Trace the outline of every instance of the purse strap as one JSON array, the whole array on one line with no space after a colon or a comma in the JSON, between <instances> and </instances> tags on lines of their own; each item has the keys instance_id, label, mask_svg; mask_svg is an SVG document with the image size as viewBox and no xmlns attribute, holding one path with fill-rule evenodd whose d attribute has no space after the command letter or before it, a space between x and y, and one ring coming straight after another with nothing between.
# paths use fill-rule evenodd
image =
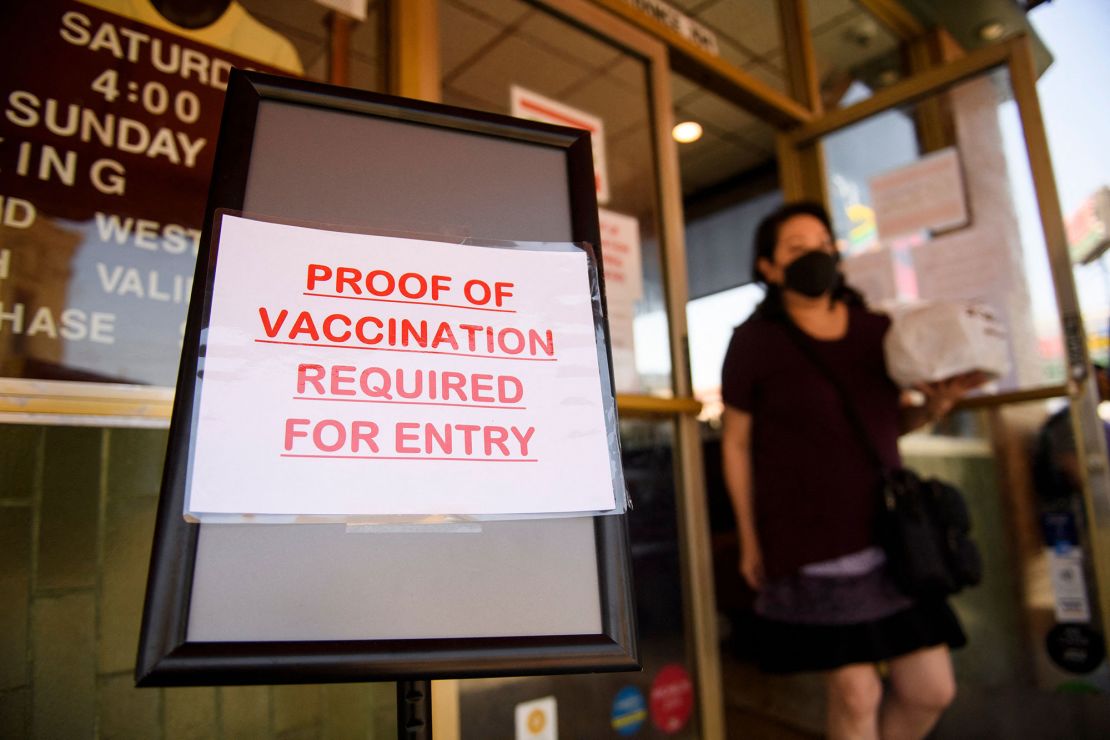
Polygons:
<instances>
[{"instance_id":1,"label":"purse strap","mask_svg":"<svg viewBox=\"0 0 1110 740\"><path fill-rule=\"evenodd\" d=\"M782 321L788 335L797 347L834 389L840 401L850 426L869 457L881 474L885 476L890 471L883 462L861 418L855 408L853 400L846 389L824 361L819 356L807 337L788 315Z\"/></svg>"}]
</instances>

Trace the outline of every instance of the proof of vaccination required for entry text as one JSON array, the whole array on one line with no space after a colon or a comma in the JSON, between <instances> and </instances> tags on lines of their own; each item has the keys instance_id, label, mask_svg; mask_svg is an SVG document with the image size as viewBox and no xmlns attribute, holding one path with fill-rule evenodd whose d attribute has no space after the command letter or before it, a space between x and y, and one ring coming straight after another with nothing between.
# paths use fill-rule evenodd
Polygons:
<instances>
[{"instance_id":1,"label":"proof of vaccination required for entry text","mask_svg":"<svg viewBox=\"0 0 1110 740\"><path fill-rule=\"evenodd\" d=\"M615 499L586 255L578 249L564 251L468 246L294 226L225 215L221 217L216 274L199 378L200 399L185 512L202 520L231 515L315 516L341 518L404 515L532 515L613 510Z\"/></svg>"}]
</instances>

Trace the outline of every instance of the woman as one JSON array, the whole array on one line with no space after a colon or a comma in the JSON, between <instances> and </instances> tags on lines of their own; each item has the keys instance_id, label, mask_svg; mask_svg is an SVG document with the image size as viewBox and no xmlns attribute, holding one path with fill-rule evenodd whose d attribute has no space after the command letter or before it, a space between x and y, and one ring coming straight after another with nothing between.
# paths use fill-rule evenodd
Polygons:
<instances>
[{"instance_id":1,"label":"woman","mask_svg":"<svg viewBox=\"0 0 1110 740\"><path fill-rule=\"evenodd\" d=\"M767 288L766 297L751 319L736 329L723 368L724 427L722 443L725 477L736 515L741 545L740 572L757 593L755 606L760 633L756 635L761 665L770 672L827 671L828 694L827 726L829 738L923 738L955 695L955 685L948 649L966 643L959 622L943 600L916 602L898 591L884 569L884 555L873 537L880 471L853 431L836 389L797 343L806 342L847 391L885 467L900 467L897 436L945 414L960 396L983 379L971 375L922 388L927 402L920 407L902 407L901 393L886 373L882 344L890 319L867 311L859 294L843 284L828 216L820 204L787 204L763 221L756 235L753 275ZM888 660L890 692L885 699L875 663Z\"/></svg>"}]
</instances>

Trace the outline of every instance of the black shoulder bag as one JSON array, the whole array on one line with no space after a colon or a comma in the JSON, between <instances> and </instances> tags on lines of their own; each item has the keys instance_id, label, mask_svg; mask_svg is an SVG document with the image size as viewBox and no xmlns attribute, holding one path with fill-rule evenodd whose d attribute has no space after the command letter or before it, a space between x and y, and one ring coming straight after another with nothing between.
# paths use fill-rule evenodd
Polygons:
<instances>
[{"instance_id":1,"label":"black shoulder bag","mask_svg":"<svg viewBox=\"0 0 1110 740\"><path fill-rule=\"evenodd\" d=\"M787 319L785 323L788 333L800 350L835 389L854 434L882 475L878 498L878 539L886 554L890 573L901 590L908 595L918 597L950 595L981 582L982 564L978 547L970 537L970 517L962 494L956 487L934 478L924 480L910 469L889 469L883 463L848 393L810 345L800 329Z\"/></svg>"}]
</instances>

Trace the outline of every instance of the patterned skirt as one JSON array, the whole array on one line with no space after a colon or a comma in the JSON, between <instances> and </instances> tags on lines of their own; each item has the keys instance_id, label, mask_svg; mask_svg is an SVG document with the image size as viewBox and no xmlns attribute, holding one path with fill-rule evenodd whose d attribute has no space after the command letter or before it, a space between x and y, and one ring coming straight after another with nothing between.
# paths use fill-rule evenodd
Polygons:
<instances>
[{"instance_id":1,"label":"patterned skirt","mask_svg":"<svg viewBox=\"0 0 1110 740\"><path fill-rule=\"evenodd\" d=\"M966 638L957 618L943 598L916 601L899 592L881 562L862 573L816 574L804 571L767 583L757 596L754 644L760 668L769 673L825 671L852 664L884 661L940 644L955 648L966 645Z\"/></svg>"}]
</instances>

